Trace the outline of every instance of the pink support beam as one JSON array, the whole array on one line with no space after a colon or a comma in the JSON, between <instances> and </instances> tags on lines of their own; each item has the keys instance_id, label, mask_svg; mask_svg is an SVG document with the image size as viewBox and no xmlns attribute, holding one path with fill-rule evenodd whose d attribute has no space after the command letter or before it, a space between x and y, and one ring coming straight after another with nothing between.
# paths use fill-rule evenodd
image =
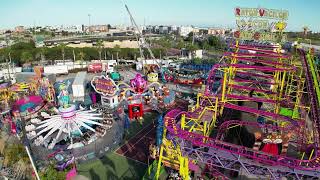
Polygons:
<instances>
[{"instance_id":1,"label":"pink support beam","mask_svg":"<svg viewBox=\"0 0 320 180\"><path fill-rule=\"evenodd\" d=\"M239 106L234 104L228 103L224 103L224 107L227 108L233 109L237 110L254 114L270 117L274 119L275 120L283 120L289 122L296 127L300 126L299 125L299 123L297 121L290 118L286 116L284 116L270 112L265 111L247 107L243 106Z\"/></svg>"},{"instance_id":2,"label":"pink support beam","mask_svg":"<svg viewBox=\"0 0 320 180\"><path fill-rule=\"evenodd\" d=\"M232 67L244 69L251 69L263 71L267 72L284 71L292 71L296 69L294 67L290 68L279 68L269 67L255 66L251 65L237 64L230 64L229 67L231 66Z\"/></svg>"},{"instance_id":3,"label":"pink support beam","mask_svg":"<svg viewBox=\"0 0 320 180\"><path fill-rule=\"evenodd\" d=\"M268 79L272 79L275 77L272 75L265 75L253 73L248 72L236 71L237 74L241 74L251 76L259 77Z\"/></svg>"},{"instance_id":4,"label":"pink support beam","mask_svg":"<svg viewBox=\"0 0 320 180\"><path fill-rule=\"evenodd\" d=\"M255 47L246 46L242 45L239 45L239 49L246 50L250 50L263 53L272 54L280 54L276 52L275 52L272 50L259 49ZM233 45L234 46L230 46L233 48L237 48L237 47Z\"/></svg>"},{"instance_id":5,"label":"pink support beam","mask_svg":"<svg viewBox=\"0 0 320 180\"><path fill-rule=\"evenodd\" d=\"M279 58L288 59L292 57L290 55L278 54L270 54L272 55L266 54L255 54L245 53L241 53L237 52L239 53L229 52L225 52L224 55L226 56L230 56L234 57L232 56L242 57L242 56L246 57L250 56L251 57L259 57L274 58Z\"/></svg>"},{"instance_id":6,"label":"pink support beam","mask_svg":"<svg viewBox=\"0 0 320 180\"><path fill-rule=\"evenodd\" d=\"M226 97L229 98L241 100L252 101L267 103L271 103L274 104L278 102L275 100L262 98L252 97L243 96L231 94L227 94Z\"/></svg>"},{"instance_id":7,"label":"pink support beam","mask_svg":"<svg viewBox=\"0 0 320 180\"><path fill-rule=\"evenodd\" d=\"M177 126L175 124L175 119L180 115L186 113L176 109L174 109L167 113L165 117L165 125L169 132L173 135L184 140L192 142L195 146L202 146L212 148L216 150L222 150L236 155L236 154L245 158L250 158L261 164L261 168L265 164L273 166L279 166L279 171L288 167L295 170L304 171L320 171L320 163L316 162L318 157L310 160L300 160L284 156L268 154L263 152L228 143L216 140L215 139L198 134L182 130ZM317 155L319 154L318 149L315 153Z\"/></svg>"},{"instance_id":8,"label":"pink support beam","mask_svg":"<svg viewBox=\"0 0 320 180\"><path fill-rule=\"evenodd\" d=\"M232 84L228 84L228 86L234 88L238 90L242 90L253 91L262 93L271 94L276 94L276 93L269 90L265 90L256 88L253 88L248 86L244 86Z\"/></svg>"},{"instance_id":9,"label":"pink support beam","mask_svg":"<svg viewBox=\"0 0 320 180\"><path fill-rule=\"evenodd\" d=\"M232 80L236 82L251 83L257 84L270 85L274 85L277 83L268 82L264 82L253 80L245 79L235 78Z\"/></svg>"},{"instance_id":10,"label":"pink support beam","mask_svg":"<svg viewBox=\"0 0 320 180\"><path fill-rule=\"evenodd\" d=\"M237 59L237 60L249 62L259 63L272 65L276 66L276 65L280 66L284 66L289 67L290 65L282 63L276 62L277 61L263 60L259 59L247 58L242 57L230 56L231 57L236 57Z\"/></svg>"},{"instance_id":11,"label":"pink support beam","mask_svg":"<svg viewBox=\"0 0 320 180\"><path fill-rule=\"evenodd\" d=\"M275 45L240 45L237 47L245 47L260 48L270 48L274 49L275 48L279 48L279 46ZM236 45L234 44L232 44L231 47L236 47Z\"/></svg>"}]
</instances>

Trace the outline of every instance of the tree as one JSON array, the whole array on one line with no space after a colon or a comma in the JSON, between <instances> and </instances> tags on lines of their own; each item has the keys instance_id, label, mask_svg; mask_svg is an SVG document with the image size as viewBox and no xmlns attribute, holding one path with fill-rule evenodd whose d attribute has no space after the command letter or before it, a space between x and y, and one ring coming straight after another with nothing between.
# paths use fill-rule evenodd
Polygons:
<instances>
[{"instance_id":1,"label":"tree","mask_svg":"<svg viewBox=\"0 0 320 180\"><path fill-rule=\"evenodd\" d=\"M86 54L82 51L80 51L78 55L78 59L81 61L85 61L84 60Z\"/></svg>"},{"instance_id":2,"label":"tree","mask_svg":"<svg viewBox=\"0 0 320 180\"><path fill-rule=\"evenodd\" d=\"M191 58L193 58L194 54L197 49L199 49L197 46L197 45L190 43L188 43L186 47L186 48L189 52L191 54Z\"/></svg>"},{"instance_id":3,"label":"tree","mask_svg":"<svg viewBox=\"0 0 320 180\"><path fill-rule=\"evenodd\" d=\"M64 171L61 172L56 170L54 166L52 164L50 165L46 168L45 172L41 173L40 175L41 179L46 180L58 180L62 179L61 180L66 178L66 174L68 174Z\"/></svg>"},{"instance_id":4,"label":"tree","mask_svg":"<svg viewBox=\"0 0 320 180\"><path fill-rule=\"evenodd\" d=\"M21 160L25 163L29 163L29 158L27 153L23 145L18 143L13 143L7 146L9 147L6 147L6 150L4 154L5 154L5 158L9 165L11 165Z\"/></svg>"},{"instance_id":5,"label":"tree","mask_svg":"<svg viewBox=\"0 0 320 180\"><path fill-rule=\"evenodd\" d=\"M113 51L116 52L117 58L118 60L119 56L119 52L121 51L121 49L119 45L115 45L113 48Z\"/></svg>"},{"instance_id":6,"label":"tree","mask_svg":"<svg viewBox=\"0 0 320 180\"><path fill-rule=\"evenodd\" d=\"M186 45L186 49L191 52L192 52L199 49L200 48L196 47L198 46L191 43L189 43Z\"/></svg>"},{"instance_id":7,"label":"tree","mask_svg":"<svg viewBox=\"0 0 320 180\"><path fill-rule=\"evenodd\" d=\"M207 50L209 50L211 47L207 41L206 41L202 43L202 49Z\"/></svg>"},{"instance_id":8,"label":"tree","mask_svg":"<svg viewBox=\"0 0 320 180\"><path fill-rule=\"evenodd\" d=\"M306 26L303 27L303 32L304 38L306 38L309 28Z\"/></svg>"},{"instance_id":9,"label":"tree","mask_svg":"<svg viewBox=\"0 0 320 180\"><path fill-rule=\"evenodd\" d=\"M98 40L97 45L96 43L98 50L99 54L99 58L100 62L102 60L102 56L101 53L102 55L102 50L104 46L103 41L102 40Z\"/></svg>"},{"instance_id":10,"label":"tree","mask_svg":"<svg viewBox=\"0 0 320 180\"><path fill-rule=\"evenodd\" d=\"M81 64L81 68L82 68L83 62L86 55L83 51L80 51L78 55L78 58Z\"/></svg>"},{"instance_id":11,"label":"tree","mask_svg":"<svg viewBox=\"0 0 320 180\"><path fill-rule=\"evenodd\" d=\"M46 57L45 57L48 50L46 47L42 47L40 50L41 54L41 58L42 60L46 60Z\"/></svg>"},{"instance_id":12,"label":"tree","mask_svg":"<svg viewBox=\"0 0 320 180\"><path fill-rule=\"evenodd\" d=\"M33 59L33 58L32 54L28 51L24 51L21 55L21 62L26 63L28 63L32 61Z\"/></svg>"},{"instance_id":13,"label":"tree","mask_svg":"<svg viewBox=\"0 0 320 180\"><path fill-rule=\"evenodd\" d=\"M62 56L62 60L64 61L65 64L65 54L66 44L62 43L58 45L58 47L61 51Z\"/></svg>"},{"instance_id":14,"label":"tree","mask_svg":"<svg viewBox=\"0 0 320 180\"><path fill-rule=\"evenodd\" d=\"M208 44L213 48L217 50L220 50L218 49L223 50L226 46L226 44L221 41L218 37L214 36L210 36L209 38L208 36Z\"/></svg>"}]
</instances>

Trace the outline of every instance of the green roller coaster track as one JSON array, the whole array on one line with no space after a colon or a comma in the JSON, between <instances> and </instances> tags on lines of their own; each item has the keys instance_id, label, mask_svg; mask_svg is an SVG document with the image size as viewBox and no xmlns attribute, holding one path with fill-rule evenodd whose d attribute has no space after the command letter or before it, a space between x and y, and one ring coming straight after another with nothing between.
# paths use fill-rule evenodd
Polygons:
<instances>
[{"instance_id":1,"label":"green roller coaster track","mask_svg":"<svg viewBox=\"0 0 320 180\"><path fill-rule=\"evenodd\" d=\"M315 64L314 58L309 52L306 56L307 60L311 70L313 82L314 83L314 87L316 91L318 103L319 106L320 104L320 94L319 81L318 74L319 76L318 72L319 73L317 69L317 66Z\"/></svg>"}]
</instances>

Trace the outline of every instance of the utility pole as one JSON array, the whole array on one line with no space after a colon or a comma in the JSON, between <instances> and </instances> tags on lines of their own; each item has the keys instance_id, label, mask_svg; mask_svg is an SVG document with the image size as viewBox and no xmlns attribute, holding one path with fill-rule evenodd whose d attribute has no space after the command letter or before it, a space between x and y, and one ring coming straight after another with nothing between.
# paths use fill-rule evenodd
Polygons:
<instances>
[{"instance_id":1,"label":"utility pole","mask_svg":"<svg viewBox=\"0 0 320 180\"><path fill-rule=\"evenodd\" d=\"M91 14L88 14L88 32L90 33L91 19Z\"/></svg>"},{"instance_id":2,"label":"utility pole","mask_svg":"<svg viewBox=\"0 0 320 180\"><path fill-rule=\"evenodd\" d=\"M192 41L192 46L194 43L194 30L192 30L193 34Z\"/></svg>"},{"instance_id":3,"label":"utility pole","mask_svg":"<svg viewBox=\"0 0 320 180\"><path fill-rule=\"evenodd\" d=\"M9 50L8 57L7 59L6 57L6 59L8 74L9 80L11 81L10 69L11 59L11 53ZM10 40L8 36L6 39L6 42L7 47L8 49L9 45ZM9 61L8 63L8 59L9 58Z\"/></svg>"}]
</instances>

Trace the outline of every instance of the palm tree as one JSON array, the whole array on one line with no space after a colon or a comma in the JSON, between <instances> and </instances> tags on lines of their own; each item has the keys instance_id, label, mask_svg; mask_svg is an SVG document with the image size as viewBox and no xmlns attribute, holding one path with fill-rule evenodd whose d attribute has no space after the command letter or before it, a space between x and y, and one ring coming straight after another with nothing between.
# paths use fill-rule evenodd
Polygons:
<instances>
[{"instance_id":1,"label":"palm tree","mask_svg":"<svg viewBox=\"0 0 320 180\"><path fill-rule=\"evenodd\" d=\"M44 62L46 58L45 55L47 52L47 48L45 47L43 47L39 49L41 50L37 51L36 58L36 59L40 58L40 64L42 64L43 60Z\"/></svg>"},{"instance_id":2,"label":"palm tree","mask_svg":"<svg viewBox=\"0 0 320 180\"><path fill-rule=\"evenodd\" d=\"M4 47L3 56L6 62L8 72L9 78L10 80L11 78L10 71L11 57L11 48L9 47L5 48Z\"/></svg>"},{"instance_id":3,"label":"palm tree","mask_svg":"<svg viewBox=\"0 0 320 180\"><path fill-rule=\"evenodd\" d=\"M113 51L116 52L116 56L117 54L116 58L117 56L117 61L119 57L120 47L119 45L115 45L113 48Z\"/></svg>"},{"instance_id":4,"label":"palm tree","mask_svg":"<svg viewBox=\"0 0 320 180\"><path fill-rule=\"evenodd\" d=\"M98 40L97 44L96 44L98 48L99 55L99 59L101 62L102 58L102 50L104 46L104 45L102 40Z\"/></svg>"},{"instance_id":5,"label":"palm tree","mask_svg":"<svg viewBox=\"0 0 320 180\"><path fill-rule=\"evenodd\" d=\"M193 58L195 51L199 48L197 46L191 43L188 43L186 47L186 48L189 52L191 54L191 58Z\"/></svg>"},{"instance_id":6,"label":"palm tree","mask_svg":"<svg viewBox=\"0 0 320 180\"><path fill-rule=\"evenodd\" d=\"M304 38L306 38L309 28L306 26L303 27Z\"/></svg>"},{"instance_id":7,"label":"palm tree","mask_svg":"<svg viewBox=\"0 0 320 180\"><path fill-rule=\"evenodd\" d=\"M85 56L85 54L82 50L79 54L79 60L83 61Z\"/></svg>"},{"instance_id":8,"label":"palm tree","mask_svg":"<svg viewBox=\"0 0 320 180\"><path fill-rule=\"evenodd\" d=\"M64 43L60 44L58 45L60 46L58 46L61 51L62 55L62 59L65 64L65 52L66 44L62 44Z\"/></svg>"},{"instance_id":9,"label":"palm tree","mask_svg":"<svg viewBox=\"0 0 320 180\"><path fill-rule=\"evenodd\" d=\"M22 53L20 59L21 57L21 61L24 63L28 63L31 62L33 58L32 54L28 51L26 51Z\"/></svg>"},{"instance_id":10,"label":"palm tree","mask_svg":"<svg viewBox=\"0 0 320 180\"><path fill-rule=\"evenodd\" d=\"M86 55L85 54L83 51L80 51L78 55L79 60L81 64L81 68L82 68L83 62Z\"/></svg>"}]
</instances>

